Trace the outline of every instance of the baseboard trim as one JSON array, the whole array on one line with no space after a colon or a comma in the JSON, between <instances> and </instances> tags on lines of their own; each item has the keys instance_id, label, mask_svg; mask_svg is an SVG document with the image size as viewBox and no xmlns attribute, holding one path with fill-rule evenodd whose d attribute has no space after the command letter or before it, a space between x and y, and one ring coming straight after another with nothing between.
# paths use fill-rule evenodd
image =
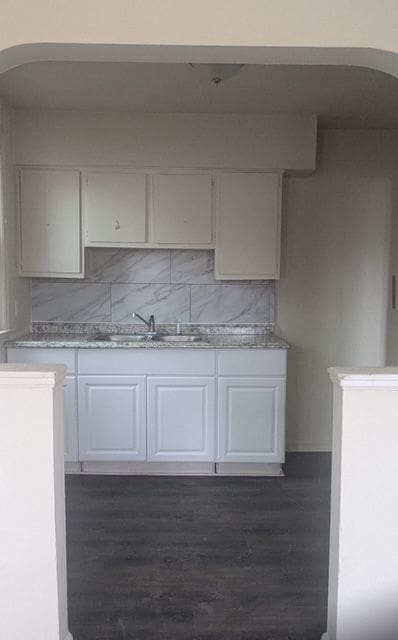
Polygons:
<instances>
[{"instance_id":1,"label":"baseboard trim","mask_svg":"<svg viewBox=\"0 0 398 640\"><path fill-rule=\"evenodd\" d=\"M286 455L286 461L283 465L276 463L204 463L194 462L190 463L178 462L81 462L65 462L65 474L81 474L148 475L208 475L229 476L240 475L244 476L297 477L331 477L331 452L295 451L288 451Z\"/></svg>"},{"instance_id":2,"label":"baseboard trim","mask_svg":"<svg viewBox=\"0 0 398 640\"><path fill-rule=\"evenodd\" d=\"M282 465L279 463L216 463L216 474L226 476L242 475L249 476L264 476L277 477L285 475L282 469Z\"/></svg>"},{"instance_id":3,"label":"baseboard trim","mask_svg":"<svg viewBox=\"0 0 398 640\"><path fill-rule=\"evenodd\" d=\"M65 463L65 474L126 475L152 475L191 476L259 476L284 477L281 463L223 463L201 462L114 462L87 461L80 463Z\"/></svg>"},{"instance_id":4,"label":"baseboard trim","mask_svg":"<svg viewBox=\"0 0 398 640\"><path fill-rule=\"evenodd\" d=\"M71 474L80 473L81 471L81 463L77 462L65 462L64 467L65 473L67 474Z\"/></svg>"},{"instance_id":5,"label":"baseboard trim","mask_svg":"<svg viewBox=\"0 0 398 640\"><path fill-rule=\"evenodd\" d=\"M206 463L194 462L192 463L186 462L101 462L84 462L81 464L82 468L81 472L87 474L103 474L138 475L212 475L214 472L214 464L210 462Z\"/></svg>"}]
</instances>

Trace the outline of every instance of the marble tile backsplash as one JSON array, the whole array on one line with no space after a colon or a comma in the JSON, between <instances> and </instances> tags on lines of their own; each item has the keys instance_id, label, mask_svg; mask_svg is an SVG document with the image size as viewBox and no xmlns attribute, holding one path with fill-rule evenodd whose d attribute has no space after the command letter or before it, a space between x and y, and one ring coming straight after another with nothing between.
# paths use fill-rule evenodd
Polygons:
<instances>
[{"instance_id":1,"label":"marble tile backsplash","mask_svg":"<svg viewBox=\"0 0 398 640\"><path fill-rule=\"evenodd\" d=\"M74 280L32 279L32 320L47 322L109 322L132 323L131 312L136 311L145 317L154 313L157 323L172 323L181 318L182 322L205 323L269 323L274 321L274 283L270 281L215 281L214 276L214 252L197 250L99 249L86 249L86 278L80 281Z\"/></svg>"}]
</instances>

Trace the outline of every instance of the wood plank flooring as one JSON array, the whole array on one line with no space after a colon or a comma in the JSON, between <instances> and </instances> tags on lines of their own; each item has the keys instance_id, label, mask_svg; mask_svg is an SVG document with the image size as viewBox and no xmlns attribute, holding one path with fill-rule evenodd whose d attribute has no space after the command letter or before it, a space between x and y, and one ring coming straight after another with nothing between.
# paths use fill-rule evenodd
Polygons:
<instances>
[{"instance_id":1,"label":"wood plank flooring","mask_svg":"<svg viewBox=\"0 0 398 640\"><path fill-rule=\"evenodd\" d=\"M319 640L326 627L330 480L326 478L254 478L66 476L69 609L70 629L75 640Z\"/></svg>"}]
</instances>

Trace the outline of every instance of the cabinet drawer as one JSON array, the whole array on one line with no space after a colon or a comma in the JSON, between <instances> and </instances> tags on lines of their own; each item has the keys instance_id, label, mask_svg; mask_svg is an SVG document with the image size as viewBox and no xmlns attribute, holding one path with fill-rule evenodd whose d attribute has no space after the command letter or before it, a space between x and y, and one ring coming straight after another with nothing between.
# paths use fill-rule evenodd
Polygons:
<instances>
[{"instance_id":1,"label":"cabinet drawer","mask_svg":"<svg viewBox=\"0 0 398 640\"><path fill-rule=\"evenodd\" d=\"M76 351L73 349L39 348L7 348L7 362L11 363L64 364L67 368L67 375L76 373L76 366L75 362L76 358Z\"/></svg>"},{"instance_id":2,"label":"cabinet drawer","mask_svg":"<svg viewBox=\"0 0 398 640\"><path fill-rule=\"evenodd\" d=\"M203 376L215 374L215 351L170 349L165 350L148 348L150 349L130 348L132 349L111 349L81 350L78 354L78 369L80 374L95 374L99 372L103 374L132 375L196 375Z\"/></svg>"},{"instance_id":3,"label":"cabinet drawer","mask_svg":"<svg viewBox=\"0 0 398 640\"><path fill-rule=\"evenodd\" d=\"M286 376L286 349L251 350L231 350L218 352L218 375L257 376Z\"/></svg>"}]
</instances>

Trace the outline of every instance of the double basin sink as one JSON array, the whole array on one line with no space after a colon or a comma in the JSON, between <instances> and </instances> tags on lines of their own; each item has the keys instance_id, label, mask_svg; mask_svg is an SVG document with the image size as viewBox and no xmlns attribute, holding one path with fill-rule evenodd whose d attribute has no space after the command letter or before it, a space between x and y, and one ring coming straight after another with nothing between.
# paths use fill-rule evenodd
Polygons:
<instances>
[{"instance_id":1,"label":"double basin sink","mask_svg":"<svg viewBox=\"0 0 398 640\"><path fill-rule=\"evenodd\" d=\"M90 338L92 340L110 342L146 342L177 343L185 343L204 342L205 340L202 336L198 335L184 334L174 334L176 335L157 333L147 333L139 334L133 333L135 334L97 334Z\"/></svg>"}]
</instances>

